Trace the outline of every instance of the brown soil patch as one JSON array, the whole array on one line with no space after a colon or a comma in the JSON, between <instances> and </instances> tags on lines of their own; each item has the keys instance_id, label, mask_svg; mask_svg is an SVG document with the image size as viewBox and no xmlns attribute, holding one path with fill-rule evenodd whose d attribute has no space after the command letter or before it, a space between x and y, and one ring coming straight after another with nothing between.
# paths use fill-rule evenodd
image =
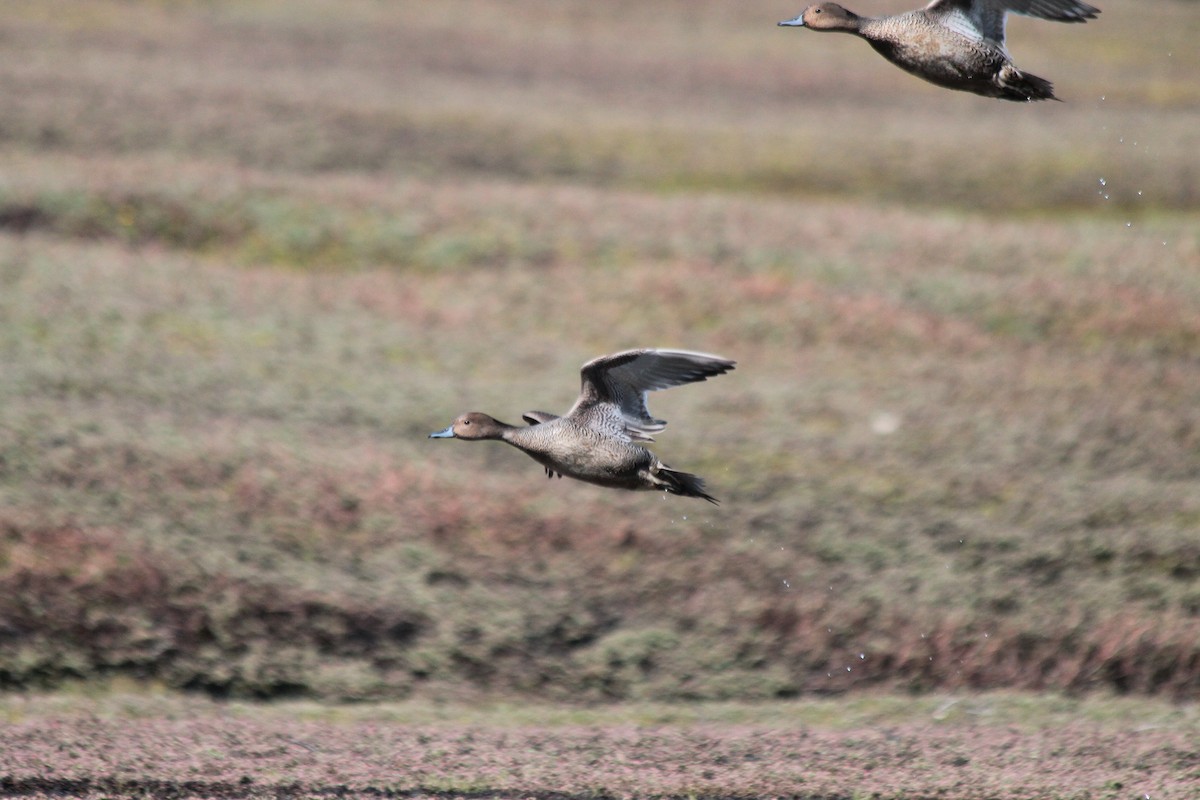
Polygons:
<instances>
[{"instance_id":1,"label":"brown soil patch","mask_svg":"<svg viewBox=\"0 0 1200 800\"><path fill-rule=\"evenodd\" d=\"M208 713L180 718L114 719L68 715L24 720L0 726L0 796L288 798L297 797L495 797L513 798L640 797L947 798L953 800L1064 798L1191 798L1200 790L1200 756L1193 732L1165 728L1115 731L1084 721L1032 732L1008 725L943 724L927 721L844 730L806 725L508 725L408 724L396 721L300 721L267 712L257 718L224 713L218 704Z\"/></svg>"}]
</instances>

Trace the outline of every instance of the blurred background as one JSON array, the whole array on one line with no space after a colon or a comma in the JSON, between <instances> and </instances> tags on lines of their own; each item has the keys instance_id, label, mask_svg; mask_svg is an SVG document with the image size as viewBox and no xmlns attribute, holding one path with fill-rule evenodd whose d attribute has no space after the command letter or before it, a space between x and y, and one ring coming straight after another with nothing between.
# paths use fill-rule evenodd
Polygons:
<instances>
[{"instance_id":1,"label":"blurred background","mask_svg":"<svg viewBox=\"0 0 1200 800\"><path fill-rule=\"evenodd\" d=\"M0 687L33 688L124 680L235 697L611 700L759 700L875 688L906 691L1003 688L1195 695L1200 675L1200 6L1178 0L1113 3L1085 26L1012 18L1008 44L1019 67L1052 80L1063 103L1015 104L942 90L899 72L857 39L775 27L802 9L784 2L519 0L166 2L8 0L0 9ZM651 397L652 412L672 422L654 448L667 463L703 476L722 505L545 479L538 464L503 444L428 441L460 412L479 409L511 423L530 408L563 412L576 397L579 365L601 354L644 345L712 351L739 361L733 374ZM859 0L860 14L898 13L905 3Z\"/></svg>"}]
</instances>

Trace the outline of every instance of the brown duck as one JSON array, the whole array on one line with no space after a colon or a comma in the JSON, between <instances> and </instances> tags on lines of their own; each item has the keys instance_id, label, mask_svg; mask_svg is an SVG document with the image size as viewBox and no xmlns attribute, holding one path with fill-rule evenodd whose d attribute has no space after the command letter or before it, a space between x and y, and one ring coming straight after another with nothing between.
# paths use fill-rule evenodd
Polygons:
<instances>
[{"instance_id":1,"label":"brown duck","mask_svg":"<svg viewBox=\"0 0 1200 800\"><path fill-rule=\"evenodd\" d=\"M779 22L780 26L806 27L816 31L832 31L854 34L864 39L885 58L907 72L942 87L1013 101L1056 100L1051 82L1019 70L1014 64L1005 45L1005 23L1008 12L1054 21L1082 23L1097 16L1100 10L1079 0L934 0L924 8L896 15L880 17L861 17L836 3L824 2L809 6L796 18Z\"/></svg>"},{"instance_id":2,"label":"brown duck","mask_svg":"<svg viewBox=\"0 0 1200 800\"><path fill-rule=\"evenodd\" d=\"M703 479L667 466L639 442L653 442L652 434L662 431L667 422L650 416L645 402L648 392L696 382L733 370L736 362L704 353L662 349L636 349L596 358L581 368L581 393L572 408L563 416L537 411L526 412L522 417L531 425L523 427L506 424L480 412L462 414L446 429L430 434L430 438L488 439L503 441L518 448L543 465L548 477L565 476L601 486L631 490L656 490L683 496L702 498L715 504L719 501L706 492Z\"/></svg>"}]
</instances>

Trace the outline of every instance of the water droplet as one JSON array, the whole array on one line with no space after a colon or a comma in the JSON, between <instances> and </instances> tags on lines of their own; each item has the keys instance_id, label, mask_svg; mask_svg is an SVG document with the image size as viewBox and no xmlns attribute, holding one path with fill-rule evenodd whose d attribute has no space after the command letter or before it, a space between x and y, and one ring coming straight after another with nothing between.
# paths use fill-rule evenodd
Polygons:
<instances>
[{"instance_id":1,"label":"water droplet","mask_svg":"<svg viewBox=\"0 0 1200 800\"><path fill-rule=\"evenodd\" d=\"M1127 228L1131 228L1132 224L1132 222L1131 221L1127 221L1125 224L1126 229Z\"/></svg>"},{"instance_id":2,"label":"water droplet","mask_svg":"<svg viewBox=\"0 0 1200 800\"><path fill-rule=\"evenodd\" d=\"M1139 197L1143 195L1143 191L1138 189L1137 194Z\"/></svg>"},{"instance_id":3,"label":"water droplet","mask_svg":"<svg viewBox=\"0 0 1200 800\"><path fill-rule=\"evenodd\" d=\"M685 522L687 520L687 516L685 515L683 515L682 518Z\"/></svg>"},{"instance_id":4,"label":"water droplet","mask_svg":"<svg viewBox=\"0 0 1200 800\"><path fill-rule=\"evenodd\" d=\"M865 660L865 653L860 653L859 656L860 660Z\"/></svg>"},{"instance_id":5,"label":"water droplet","mask_svg":"<svg viewBox=\"0 0 1200 800\"><path fill-rule=\"evenodd\" d=\"M1100 178L1099 179L1099 184L1102 186L1106 186L1106 179L1102 177Z\"/></svg>"},{"instance_id":6,"label":"water droplet","mask_svg":"<svg viewBox=\"0 0 1200 800\"><path fill-rule=\"evenodd\" d=\"M852 671L852 667L848 666L846 668L847 673L848 672Z\"/></svg>"},{"instance_id":7,"label":"water droplet","mask_svg":"<svg viewBox=\"0 0 1200 800\"><path fill-rule=\"evenodd\" d=\"M790 582L786 579L782 581L783 586L786 588L791 588Z\"/></svg>"}]
</instances>

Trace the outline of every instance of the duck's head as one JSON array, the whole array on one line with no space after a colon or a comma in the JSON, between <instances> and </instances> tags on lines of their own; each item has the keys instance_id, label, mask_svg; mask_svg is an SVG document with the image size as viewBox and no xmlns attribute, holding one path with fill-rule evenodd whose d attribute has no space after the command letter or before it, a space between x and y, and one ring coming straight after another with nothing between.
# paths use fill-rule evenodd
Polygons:
<instances>
[{"instance_id":1,"label":"duck's head","mask_svg":"<svg viewBox=\"0 0 1200 800\"><path fill-rule=\"evenodd\" d=\"M429 438L455 438L467 440L490 439L501 438L502 431L509 426L496 420L489 415L478 412L470 412L460 415L446 429L429 434Z\"/></svg>"},{"instance_id":2,"label":"duck's head","mask_svg":"<svg viewBox=\"0 0 1200 800\"><path fill-rule=\"evenodd\" d=\"M808 7L798 16L793 19L779 22L778 26L805 27L815 30L853 30L857 29L859 17L836 3L828 2L822 2Z\"/></svg>"}]
</instances>

